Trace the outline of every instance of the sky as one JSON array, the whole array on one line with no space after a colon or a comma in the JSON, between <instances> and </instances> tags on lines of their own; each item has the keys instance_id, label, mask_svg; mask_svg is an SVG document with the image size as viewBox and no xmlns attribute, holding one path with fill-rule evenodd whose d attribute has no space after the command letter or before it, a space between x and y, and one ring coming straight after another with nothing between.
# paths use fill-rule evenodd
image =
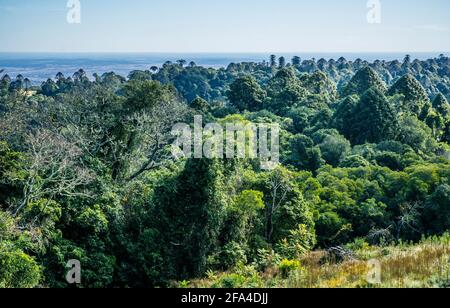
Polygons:
<instances>
[{"instance_id":1,"label":"sky","mask_svg":"<svg viewBox=\"0 0 450 308\"><path fill-rule=\"evenodd\" d=\"M163 0L69 0L81 2L81 23L69 23L67 19L68 11L68 0L0 0L0 52L225 52L233 53L255 52L450 52L450 0L381 0L381 23L369 23L367 17L370 10L367 6L369 0Z\"/></svg>"}]
</instances>

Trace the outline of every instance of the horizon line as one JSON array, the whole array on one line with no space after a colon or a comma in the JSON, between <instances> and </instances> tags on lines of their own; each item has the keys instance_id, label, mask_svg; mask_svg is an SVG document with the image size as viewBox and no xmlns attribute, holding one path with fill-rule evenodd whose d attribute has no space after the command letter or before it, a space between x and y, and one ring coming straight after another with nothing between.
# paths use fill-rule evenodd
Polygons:
<instances>
[{"instance_id":1,"label":"horizon line","mask_svg":"<svg viewBox=\"0 0 450 308\"><path fill-rule=\"evenodd\" d=\"M87 54L154 54L278 54L287 54L316 53L321 54L334 53L332 54L341 53L353 54L374 53L382 53L391 54L406 53L404 54L413 53L435 53L439 54L446 53L450 53L450 49L449 51L0 51L3 54L7 53L28 54L32 53L37 54L47 54L51 53L58 54L68 54L72 53Z\"/></svg>"}]
</instances>

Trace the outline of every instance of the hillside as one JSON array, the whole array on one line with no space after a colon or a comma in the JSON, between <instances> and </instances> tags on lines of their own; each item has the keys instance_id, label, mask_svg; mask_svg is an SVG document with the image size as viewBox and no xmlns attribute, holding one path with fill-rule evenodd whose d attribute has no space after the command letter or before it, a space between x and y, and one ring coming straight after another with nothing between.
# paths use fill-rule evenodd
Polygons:
<instances>
[{"instance_id":1,"label":"hillside","mask_svg":"<svg viewBox=\"0 0 450 308\"><path fill-rule=\"evenodd\" d=\"M0 75L0 265L0 287L28 287L141 288L180 286L219 286L369 287L362 278L367 270L366 260L377 258L384 269L382 286L394 287L427 286L448 286L448 234L450 227L450 59L443 55L429 60L414 60L407 55L403 61L348 61L344 59L286 59L273 56L262 63L232 63L226 68L205 68L183 60L121 76L112 72L90 79L82 68L69 77L61 73L34 87L25 76ZM326 252L344 248L344 260L327 261Z\"/></svg>"}]
</instances>

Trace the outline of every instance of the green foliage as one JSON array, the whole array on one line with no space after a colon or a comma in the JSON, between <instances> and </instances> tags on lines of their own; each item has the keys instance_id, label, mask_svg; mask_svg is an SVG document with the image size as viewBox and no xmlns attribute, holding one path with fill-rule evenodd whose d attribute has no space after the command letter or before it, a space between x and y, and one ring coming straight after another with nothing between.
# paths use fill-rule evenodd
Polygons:
<instances>
[{"instance_id":1,"label":"green foliage","mask_svg":"<svg viewBox=\"0 0 450 308\"><path fill-rule=\"evenodd\" d=\"M265 98L265 93L257 82L257 80L252 76L245 76L235 80L230 86L230 90L228 93L228 98L231 105L242 111L246 110L251 111L256 111L262 109L262 104Z\"/></svg>"},{"instance_id":2,"label":"green foliage","mask_svg":"<svg viewBox=\"0 0 450 308\"><path fill-rule=\"evenodd\" d=\"M241 264L235 268L236 272L218 277L214 277L213 287L218 288L225 288L229 289L240 288L257 288L262 286L263 284L262 278L255 268L251 266L245 266Z\"/></svg>"},{"instance_id":3,"label":"green foliage","mask_svg":"<svg viewBox=\"0 0 450 308\"><path fill-rule=\"evenodd\" d=\"M316 229L318 236L318 242L320 246L328 246L334 243L344 243L350 239L350 234L352 231L352 225L347 223L345 219L339 216L339 214L333 211L326 211L322 210L319 216L316 221Z\"/></svg>"},{"instance_id":4,"label":"green foliage","mask_svg":"<svg viewBox=\"0 0 450 308\"><path fill-rule=\"evenodd\" d=\"M280 115L285 113L289 108L298 106L306 96L307 90L303 88L301 83L294 71L288 68L286 68L277 72L277 73L269 82L267 92L268 98L266 104L267 108L275 113Z\"/></svg>"},{"instance_id":5,"label":"green foliage","mask_svg":"<svg viewBox=\"0 0 450 308\"><path fill-rule=\"evenodd\" d=\"M398 80L389 90L389 95L401 94L404 98L401 106L401 110L408 111L420 115L422 111L429 99L427 94L425 90L419 82L412 75L408 74Z\"/></svg>"},{"instance_id":6,"label":"green foliage","mask_svg":"<svg viewBox=\"0 0 450 308\"><path fill-rule=\"evenodd\" d=\"M152 76L154 80L156 80L164 84L170 84L174 86L183 98L184 97L188 102L192 101L198 96L208 101L212 101L221 98L225 95L224 83L230 79L230 76L225 75L220 72L216 72L215 70L193 65L185 67L178 64L166 63L157 73Z\"/></svg>"},{"instance_id":7,"label":"green foliage","mask_svg":"<svg viewBox=\"0 0 450 308\"><path fill-rule=\"evenodd\" d=\"M381 91L375 88L371 88L362 96L360 101L353 111L351 129L350 139L354 144L373 143L377 143L386 140L393 140L397 136L398 130L398 122L396 113L394 109Z\"/></svg>"},{"instance_id":8,"label":"green foliage","mask_svg":"<svg viewBox=\"0 0 450 308\"><path fill-rule=\"evenodd\" d=\"M335 83L324 73L321 71L316 71L310 75L306 74L302 75L300 79L303 86L305 88L312 94L323 96L325 96L328 102L333 102L337 97L337 91Z\"/></svg>"},{"instance_id":9,"label":"green foliage","mask_svg":"<svg viewBox=\"0 0 450 308\"><path fill-rule=\"evenodd\" d=\"M287 278L291 272L300 270L301 269L301 265L299 261L293 260L283 259L280 263L279 265L279 269L281 274L283 278Z\"/></svg>"},{"instance_id":10,"label":"green foliage","mask_svg":"<svg viewBox=\"0 0 450 308\"><path fill-rule=\"evenodd\" d=\"M320 151L321 149L322 156L327 163L333 166L337 167L344 157L349 153L351 149L351 145L349 141L344 137L340 135L327 135L319 145Z\"/></svg>"},{"instance_id":11,"label":"green foliage","mask_svg":"<svg viewBox=\"0 0 450 308\"><path fill-rule=\"evenodd\" d=\"M288 159L287 163L295 167L300 170L304 170L315 171L321 167L324 162L322 158L322 154L319 147L315 147L313 141L308 137L304 135L295 135L290 142L291 146L291 155Z\"/></svg>"},{"instance_id":12,"label":"green foliage","mask_svg":"<svg viewBox=\"0 0 450 308\"><path fill-rule=\"evenodd\" d=\"M289 192L292 196L289 201L279 207L274 215L274 223L276 227L273 236L275 242L288 238L292 238L292 244L297 245L300 241L302 246L306 251L312 249L315 245L315 234L313 218L311 211L311 205L306 201L304 199L300 192L296 191Z\"/></svg>"},{"instance_id":13,"label":"green foliage","mask_svg":"<svg viewBox=\"0 0 450 308\"><path fill-rule=\"evenodd\" d=\"M264 208L263 196L262 192L247 190L241 193L237 198L235 208L236 206L236 211L243 213L247 213L251 214L256 211Z\"/></svg>"},{"instance_id":14,"label":"green foliage","mask_svg":"<svg viewBox=\"0 0 450 308\"><path fill-rule=\"evenodd\" d=\"M184 289L189 287L190 283L190 281L184 280L180 282L179 283L179 288Z\"/></svg>"},{"instance_id":15,"label":"green foliage","mask_svg":"<svg viewBox=\"0 0 450 308\"><path fill-rule=\"evenodd\" d=\"M196 286L196 279L207 276L216 287L252 287L275 286L282 282L301 279L293 274L308 275L297 260L306 260L310 250L344 245L366 259L378 249L367 244L419 242L423 236L441 235L450 228L450 150L449 59L444 57L422 61L387 61L307 60L293 59L293 66L273 55L268 63L234 63L222 69L204 68L182 60L145 71L132 71L128 80L113 73L95 75L91 82L82 69L69 78L61 74L26 93L27 82L22 75L14 80L4 75L0 83L0 287L70 287L65 280L67 260L78 259L82 266L82 288ZM205 123L275 123L280 125L280 164L275 170L262 170L258 160L244 159L217 160L191 159L174 161L170 154L171 128L175 122L189 122L193 114L202 114ZM227 272L222 275L213 274L212 270ZM327 284L338 284L331 277Z\"/></svg>"},{"instance_id":16,"label":"green foliage","mask_svg":"<svg viewBox=\"0 0 450 308\"><path fill-rule=\"evenodd\" d=\"M64 288L69 287L65 279L67 268L67 262L74 259L80 261L82 272L82 283L80 287L91 288L105 288L112 284L113 278L113 273L116 266L114 257L107 254L102 248L102 244L99 239L88 237L85 248L79 247L73 242L64 239L59 235L54 237L43 258L43 262L45 266L46 285L56 288ZM90 243L92 247L87 247L90 240L95 243Z\"/></svg>"},{"instance_id":17,"label":"green foliage","mask_svg":"<svg viewBox=\"0 0 450 308\"><path fill-rule=\"evenodd\" d=\"M211 108L207 101L199 97L197 97L192 101L191 106L194 110L199 111L204 114L208 114L211 110Z\"/></svg>"},{"instance_id":18,"label":"green foliage","mask_svg":"<svg viewBox=\"0 0 450 308\"><path fill-rule=\"evenodd\" d=\"M271 249L270 250L264 249L260 249L259 248L257 257L254 263L260 271L264 271L267 269L278 266L278 265L281 261L281 256Z\"/></svg>"},{"instance_id":19,"label":"green foliage","mask_svg":"<svg viewBox=\"0 0 450 308\"><path fill-rule=\"evenodd\" d=\"M201 275L205 271L208 256L215 250L224 217L224 212L226 205L226 197L222 189L225 180L220 162L216 160L196 159L187 160L185 169L174 182L170 182L160 188L155 194L155 211L153 215L159 218L156 224L159 231L159 241L166 243L164 250L167 267L160 270L166 271L178 278Z\"/></svg>"},{"instance_id":20,"label":"green foliage","mask_svg":"<svg viewBox=\"0 0 450 308\"><path fill-rule=\"evenodd\" d=\"M436 142L432 136L432 131L426 124L421 121L415 116L411 115L406 115L408 116L403 116L400 120L399 130L399 134L397 138L402 144L408 145L415 150L419 152L426 152L433 151L436 146Z\"/></svg>"},{"instance_id":21,"label":"green foliage","mask_svg":"<svg viewBox=\"0 0 450 308\"><path fill-rule=\"evenodd\" d=\"M123 87L124 96L127 98L127 102L125 106L125 112L133 112L151 108L162 102L162 101L166 101L174 98L173 89L171 86L161 86L158 82L152 81L144 81L132 80Z\"/></svg>"},{"instance_id":22,"label":"green foliage","mask_svg":"<svg viewBox=\"0 0 450 308\"><path fill-rule=\"evenodd\" d=\"M32 288L37 286L43 278L42 268L35 259L24 251L31 246L29 238L20 234L17 223L13 217L2 211L0 211L0 288Z\"/></svg>"},{"instance_id":23,"label":"green foliage","mask_svg":"<svg viewBox=\"0 0 450 308\"><path fill-rule=\"evenodd\" d=\"M369 243L367 243L365 239L361 238L356 238L353 242L349 243L345 246L346 248L352 251L364 251L369 249L370 247Z\"/></svg>"},{"instance_id":24,"label":"green foliage","mask_svg":"<svg viewBox=\"0 0 450 308\"><path fill-rule=\"evenodd\" d=\"M341 132L347 137L352 135L352 131L351 127L353 119L354 111L358 104L359 100L358 96L347 96L345 99L338 103L334 116L333 121L333 126Z\"/></svg>"},{"instance_id":25,"label":"green foliage","mask_svg":"<svg viewBox=\"0 0 450 308\"><path fill-rule=\"evenodd\" d=\"M365 67L358 71L355 75L350 81L345 88L343 92L344 96L355 95L355 94L361 96L367 91L372 88L377 90L382 93L386 93L386 86L379 76L376 71L369 67Z\"/></svg>"},{"instance_id":26,"label":"green foliage","mask_svg":"<svg viewBox=\"0 0 450 308\"><path fill-rule=\"evenodd\" d=\"M427 199L424 211L425 220L427 224L428 229L433 230L433 233L439 233L450 228L450 184L442 184L437 187L432 195L430 195Z\"/></svg>"},{"instance_id":27,"label":"green foliage","mask_svg":"<svg viewBox=\"0 0 450 308\"><path fill-rule=\"evenodd\" d=\"M368 167L370 164L365 158L360 155L349 155L342 160L339 166L339 167L344 168L351 168Z\"/></svg>"},{"instance_id":28,"label":"green foliage","mask_svg":"<svg viewBox=\"0 0 450 308\"><path fill-rule=\"evenodd\" d=\"M308 226L303 224L301 224L295 229L290 230L290 233L288 237L280 241L277 245L277 250L281 256L288 258L299 258L306 253L314 248L316 244L315 230Z\"/></svg>"},{"instance_id":29,"label":"green foliage","mask_svg":"<svg viewBox=\"0 0 450 308\"><path fill-rule=\"evenodd\" d=\"M20 187L20 181L23 180L25 175L23 169L23 157L20 153L12 151L8 145L4 142L0 142L0 209L8 199L17 195Z\"/></svg>"},{"instance_id":30,"label":"green foliage","mask_svg":"<svg viewBox=\"0 0 450 308\"><path fill-rule=\"evenodd\" d=\"M218 268L232 268L236 266L241 263L246 264L248 261L247 254L249 253L246 251L247 245L246 247L245 241L240 242L236 242L232 241L233 242L229 242L223 246L220 256L219 264L211 264Z\"/></svg>"},{"instance_id":31,"label":"green foliage","mask_svg":"<svg viewBox=\"0 0 450 308\"><path fill-rule=\"evenodd\" d=\"M0 288L32 288L38 285L42 277L42 271L40 267L34 259L19 249L12 247L10 242L0 242Z\"/></svg>"},{"instance_id":32,"label":"green foliage","mask_svg":"<svg viewBox=\"0 0 450 308\"><path fill-rule=\"evenodd\" d=\"M445 96L440 93L434 98L432 105L434 109L436 109L444 118L449 119L450 115L450 105L445 97Z\"/></svg>"},{"instance_id":33,"label":"green foliage","mask_svg":"<svg viewBox=\"0 0 450 308\"><path fill-rule=\"evenodd\" d=\"M108 227L108 221L105 214L102 210L99 205L94 205L85 209L80 213L78 217L76 217L74 223L79 226L79 229L89 234L101 234L107 231Z\"/></svg>"}]
</instances>

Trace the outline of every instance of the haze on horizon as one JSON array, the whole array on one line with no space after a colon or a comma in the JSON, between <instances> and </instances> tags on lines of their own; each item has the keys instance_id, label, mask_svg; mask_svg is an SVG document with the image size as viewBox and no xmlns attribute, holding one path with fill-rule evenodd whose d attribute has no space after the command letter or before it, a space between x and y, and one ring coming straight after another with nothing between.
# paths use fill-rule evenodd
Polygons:
<instances>
[{"instance_id":1,"label":"haze on horizon","mask_svg":"<svg viewBox=\"0 0 450 308\"><path fill-rule=\"evenodd\" d=\"M323 0L315 1L293 0L230 0L226 1L212 0L134 0L127 2L120 0L81 0L81 24L71 24L67 22L67 0L0 0L0 52L173 52L180 53L203 52L239 53L247 52L450 52L450 2L446 0L399 0L393 1L381 0L381 23L372 24L367 21L367 0Z\"/></svg>"}]
</instances>

